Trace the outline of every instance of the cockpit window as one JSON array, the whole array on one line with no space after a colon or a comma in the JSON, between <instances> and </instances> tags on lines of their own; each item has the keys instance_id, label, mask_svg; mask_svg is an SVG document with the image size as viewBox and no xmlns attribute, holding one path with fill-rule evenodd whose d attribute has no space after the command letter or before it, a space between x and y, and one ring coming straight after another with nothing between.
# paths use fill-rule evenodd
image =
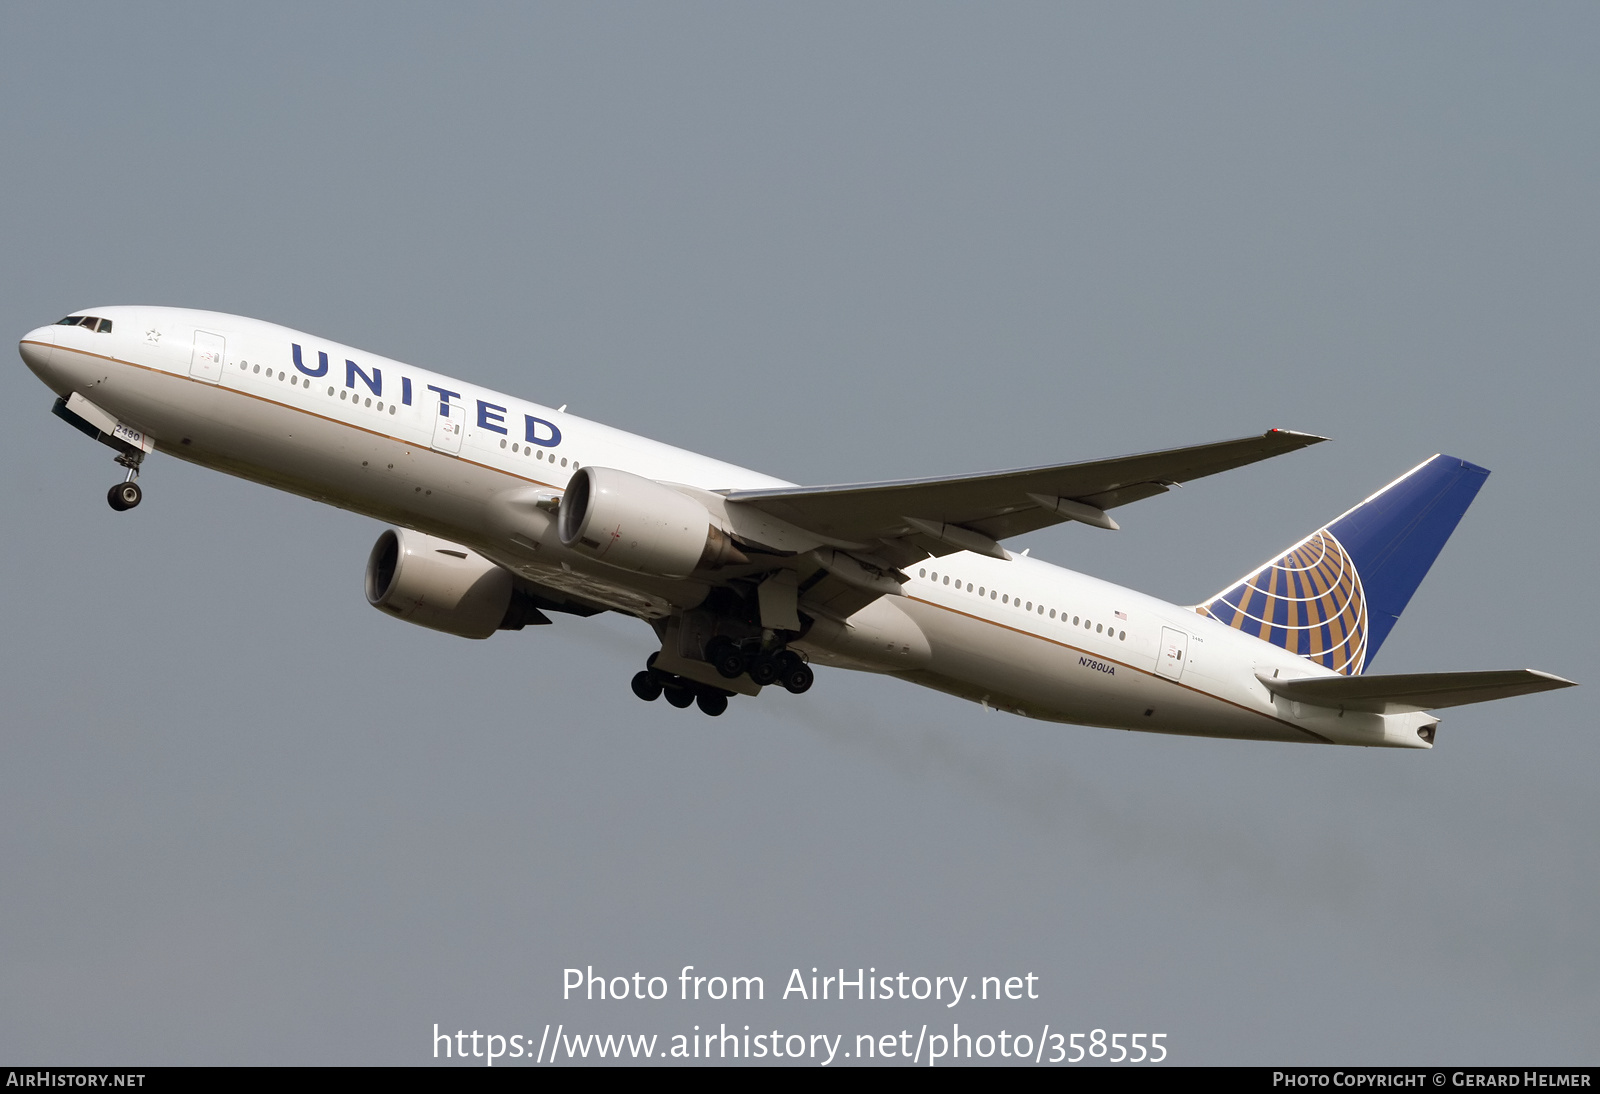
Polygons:
<instances>
[{"instance_id":1,"label":"cockpit window","mask_svg":"<svg viewBox=\"0 0 1600 1094\"><path fill-rule=\"evenodd\" d=\"M67 326L80 325L90 330L97 330L101 332L110 332L112 328L112 320L90 316L68 316L58 321L57 325L63 325Z\"/></svg>"}]
</instances>

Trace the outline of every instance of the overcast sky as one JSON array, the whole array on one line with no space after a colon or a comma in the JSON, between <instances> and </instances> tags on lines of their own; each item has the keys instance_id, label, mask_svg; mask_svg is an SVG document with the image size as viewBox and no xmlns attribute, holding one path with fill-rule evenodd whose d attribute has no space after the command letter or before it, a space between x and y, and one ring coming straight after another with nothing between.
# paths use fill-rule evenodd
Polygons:
<instances>
[{"instance_id":1,"label":"overcast sky","mask_svg":"<svg viewBox=\"0 0 1600 1094\"><path fill-rule=\"evenodd\" d=\"M359 578L379 523L156 455L137 512L111 512L112 455L48 415L52 396L17 360L0 374L3 742L0 811L0 1059L15 1063L416 1063L432 1061L432 1027L536 1036L547 1022L581 1032L689 1033L694 1025L854 1034L943 1029L1162 1032L1177 1063L1595 1063L1600 1010L1595 591L1588 569L1600 532L1596 450L1600 13L1592 4L794 5L8 5L0 7L2 329L16 336L78 308L145 303L217 309L273 320L806 484L962 472L1098 457L1292 427L1334 441L1118 510L1121 533L1068 524L1011 546L1184 604L1201 600L1429 455L1448 451L1494 472L1372 666L1380 673L1535 666L1590 686L1447 712L1431 754L1170 738L1025 721L881 677L822 670L811 693L737 700L720 720L634 699L626 684L654 645L643 623L610 615L471 642L404 625L364 605ZM777 998L792 968L967 976L1037 974L1039 999L1002 1003L805 1003ZM590 965L606 973L763 975L761 1004L562 1002L562 969Z\"/></svg>"}]
</instances>

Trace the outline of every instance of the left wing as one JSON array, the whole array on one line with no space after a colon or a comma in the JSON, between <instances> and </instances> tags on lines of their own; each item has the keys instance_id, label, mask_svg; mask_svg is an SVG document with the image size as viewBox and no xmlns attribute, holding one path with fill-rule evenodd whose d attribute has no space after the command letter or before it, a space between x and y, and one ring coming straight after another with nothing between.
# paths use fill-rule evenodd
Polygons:
<instances>
[{"instance_id":1,"label":"left wing","mask_svg":"<svg viewBox=\"0 0 1600 1094\"><path fill-rule=\"evenodd\" d=\"M1254 437L1089 462L1028 468L963 476L829 486L726 491L728 502L752 508L855 550L875 549L899 566L920 558L968 549L1005 558L996 541L1073 519L1107 528L1117 527L1104 510L1167 491L1169 487L1306 447L1326 439L1318 436L1276 429Z\"/></svg>"}]
</instances>

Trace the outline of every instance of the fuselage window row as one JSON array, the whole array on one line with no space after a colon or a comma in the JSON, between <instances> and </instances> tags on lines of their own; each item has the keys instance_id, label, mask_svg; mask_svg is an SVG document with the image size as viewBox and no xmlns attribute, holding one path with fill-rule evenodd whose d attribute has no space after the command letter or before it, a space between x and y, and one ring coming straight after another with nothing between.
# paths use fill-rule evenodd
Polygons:
<instances>
[{"instance_id":1,"label":"fuselage window row","mask_svg":"<svg viewBox=\"0 0 1600 1094\"><path fill-rule=\"evenodd\" d=\"M327 390L328 397L336 396L342 401L352 401L357 405L375 409L380 413L385 411L384 401L369 398L363 399L359 394L353 395L347 390L330 385ZM546 455L543 449L536 450L532 445L524 447L511 443L510 448L514 452L544 460ZM258 374L262 373L260 364L252 365L246 360L240 360L239 364L240 370ZM275 376L280 381L287 379L293 385L300 384L300 378L280 371ZM397 404L390 403L386 412L392 416L397 413ZM582 466L578 461L572 461L571 468L576 471ZM266 375L269 380L273 377L273 370L268 367ZM507 448L508 442L502 438L500 448ZM562 458L560 466L567 467L568 459ZM101 329L109 329L109 320L105 320L106 327ZM553 464L556 458L553 454L549 458ZM305 380L305 386L309 388L311 381ZM85 317L84 325L90 325ZM61 324L66 324L68 320L62 320Z\"/></svg>"},{"instance_id":2,"label":"fuselage window row","mask_svg":"<svg viewBox=\"0 0 1600 1094\"><path fill-rule=\"evenodd\" d=\"M348 391L329 386L326 392L330 398L337 394L342 401L346 400L353 401L356 405L374 409L380 413L385 412L385 405L382 399L375 401L369 397L364 400L358 395L351 395ZM291 386L304 386L309 390L311 381L282 371L274 372L273 368L267 367L264 377L269 380L275 378L280 382L287 380ZM258 363L253 365L246 360L240 360L239 367L241 371L257 374L262 374L262 366ZM390 403L387 408L387 413L392 416L397 413L397 404Z\"/></svg>"},{"instance_id":3,"label":"fuselage window row","mask_svg":"<svg viewBox=\"0 0 1600 1094\"><path fill-rule=\"evenodd\" d=\"M1013 600L1009 594L999 594L997 590L988 590L987 594L991 600L998 598L1006 605L1019 607L1023 610L1045 616L1047 610L1045 605L1019 599ZM1098 633L1104 633L1121 641L1126 641L1126 632L1113 629L1107 631L1104 624L1095 624L1090 620L1082 619L1082 625L1087 629L1092 627ZM943 575L920 568L917 575L936 584L950 585L952 581L951 575ZM963 582L958 578L953 581L957 591L962 591ZM1057 619L1057 610L1048 608L1048 618ZM1081 617L1073 616L1071 622L1073 626L1079 625ZM1067 621L1067 615L1064 611L1058 616L1064 625ZM984 587L978 587L977 595L983 597L986 591ZM972 592L972 583L966 583L965 591Z\"/></svg>"},{"instance_id":4,"label":"fuselage window row","mask_svg":"<svg viewBox=\"0 0 1600 1094\"><path fill-rule=\"evenodd\" d=\"M291 386L298 386L303 383L309 390L310 380L303 380L298 376L279 371L276 375L276 379L281 382L286 379ZM262 372L261 364L251 365L247 360L241 360L239 366L241 370L257 374ZM270 380L274 378L273 368L267 367L265 377Z\"/></svg>"}]
</instances>

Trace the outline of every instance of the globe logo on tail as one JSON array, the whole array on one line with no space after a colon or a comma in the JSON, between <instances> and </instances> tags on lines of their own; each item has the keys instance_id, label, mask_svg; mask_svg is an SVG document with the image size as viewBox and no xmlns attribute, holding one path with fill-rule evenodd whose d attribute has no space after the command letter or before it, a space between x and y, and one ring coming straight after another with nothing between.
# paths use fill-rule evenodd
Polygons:
<instances>
[{"instance_id":1,"label":"globe logo on tail","mask_svg":"<svg viewBox=\"0 0 1600 1094\"><path fill-rule=\"evenodd\" d=\"M1367 654L1368 616L1366 598L1357 569L1341 543L1325 527L1218 596L1196 607L1196 611L1347 676L1361 673Z\"/></svg>"}]
</instances>

